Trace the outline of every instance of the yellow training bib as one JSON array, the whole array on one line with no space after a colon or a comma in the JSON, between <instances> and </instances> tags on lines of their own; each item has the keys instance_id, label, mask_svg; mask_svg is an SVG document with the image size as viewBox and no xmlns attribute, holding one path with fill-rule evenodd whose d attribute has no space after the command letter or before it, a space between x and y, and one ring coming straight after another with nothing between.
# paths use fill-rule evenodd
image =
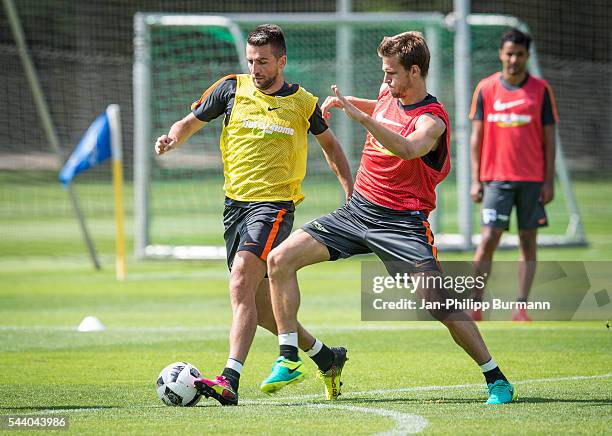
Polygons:
<instances>
[{"instance_id":1,"label":"yellow training bib","mask_svg":"<svg viewBox=\"0 0 612 436\"><path fill-rule=\"evenodd\" d=\"M310 125L309 120L313 113L318 99L300 87L297 92L289 96L272 96L264 94L255 87L249 74L236 75L237 81L236 94L229 122L225 125L219 142L224 166L225 190L227 196L238 201L293 201L297 204L305 197L301 191L301 183L306 173L307 149L307 136Z\"/></svg>"}]
</instances>

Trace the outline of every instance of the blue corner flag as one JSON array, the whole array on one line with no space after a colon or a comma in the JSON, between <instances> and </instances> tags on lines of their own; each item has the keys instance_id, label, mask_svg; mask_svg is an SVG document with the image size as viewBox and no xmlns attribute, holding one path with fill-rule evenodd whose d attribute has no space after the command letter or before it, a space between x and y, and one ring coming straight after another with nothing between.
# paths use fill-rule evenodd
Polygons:
<instances>
[{"instance_id":1,"label":"blue corner flag","mask_svg":"<svg viewBox=\"0 0 612 436\"><path fill-rule=\"evenodd\" d=\"M60 172L59 178L64 186L68 185L77 174L95 166L111 157L111 137L109 119L107 113L105 112L96 118L82 138Z\"/></svg>"}]
</instances>

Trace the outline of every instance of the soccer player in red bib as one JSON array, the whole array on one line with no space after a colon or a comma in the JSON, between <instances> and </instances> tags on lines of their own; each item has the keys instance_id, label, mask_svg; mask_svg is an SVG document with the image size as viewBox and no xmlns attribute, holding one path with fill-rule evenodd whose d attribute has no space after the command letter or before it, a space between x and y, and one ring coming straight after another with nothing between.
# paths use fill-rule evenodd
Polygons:
<instances>
[{"instance_id":1,"label":"soccer player in red bib","mask_svg":"<svg viewBox=\"0 0 612 436\"><path fill-rule=\"evenodd\" d=\"M279 334L280 356L276 361L269 377L262 382L261 388L266 392L273 392L290 383L301 374L301 361L298 355L297 318L300 296L296 273L300 268L319 262L344 258L359 254L374 253L383 261L390 273L400 263L408 266L414 274L429 276L441 275L433 236L426 218L436 205L435 186L445 178L450 169L450 124L447 112L434 96L428 94L425 81L428 71L430 55L425 40L419 32L405 32L382 40L377 52L382 59L384 78L377 101L343 96L336 86L331 86L336 97L328 97L322 107L324 117L332 107L341 108L347 116L361 124L368 131L353 193L347 204L325 216L315 219L293 234L270 253L268 263L272 304ZM516 399L516 392L492 358L474 322L465 312L431 314L446 325L455 341L481 366L489 389L488 404L508 403ZM323 375L328 397L338 397L341 385L342 362L335 364ZM442 295L437 289L424 289L422 295Z\"/></svg>"},{"instance_id":2,"label":"soccer player in red bib","mask_svg":"<svg viewBox=\"0 0 612 436\"><path fill-rule=\"evenodd\" d=\"M545 80L531 76L526 69L531 38L519 30L513 29L502 36L499 54L503 70L481 80L474 93L470 117L472 121L471 149L472 177L471 195L474 202L482 202L481 215L481 242L477 249L474 260L478 274L490 274L493 256L504 230L508 230L512 208L516 205L520 246L520 260L518 301L526 304L535 273L537 229L549 223L543 206L554 198L555 125L558 119L552 90ZM531 321L524 308L515 310L513 314L513 321ZM475 310L472 315L475 320L482 320L482 313ZM481 291L474 298L482 299Z\"/></svg>"}]
</instances>

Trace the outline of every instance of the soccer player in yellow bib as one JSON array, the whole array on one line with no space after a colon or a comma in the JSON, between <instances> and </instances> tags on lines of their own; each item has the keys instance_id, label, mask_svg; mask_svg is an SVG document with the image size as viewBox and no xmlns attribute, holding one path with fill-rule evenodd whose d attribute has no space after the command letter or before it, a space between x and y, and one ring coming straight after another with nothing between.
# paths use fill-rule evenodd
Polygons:
<instances>
[{"instance_id":1,"label":"soccer player in yellow bib","mask_svg":"<svg viewBox=\"0 0 612 436\"><path fill-rule=\"evenodd\" d=\"M221 375L213 379L201 378L195 385L203 395L214 398L224 405L237 405L240 374L255 334L257 324L276 334L276 324L273 316L266 273L266 260L270 251L288 237L291 231L295 206L303 200L301 184L306 172L307 148L307 134L312 132L320 145L330 167L337 177L348 199L352 193L353 182L348 163L338 141L324 120L316 98L297 84L287 84L283 73L287 61L284 35L279 26L267 24L256 27L248 36L246 54L250 73L225 76L209 87L191 107L192 112L171 126L169 133L158 138L155 145L155 152L160 155L177 147L213 119L225 115L220 145L224 168L225 189L224 232L230 276L229 289L233 316L229 340L229 358ZM342 347L329 348L300 327L299 346L312 358L323 373L334 365L344 364L347 350Z\"/></svg>"}]
</instances>

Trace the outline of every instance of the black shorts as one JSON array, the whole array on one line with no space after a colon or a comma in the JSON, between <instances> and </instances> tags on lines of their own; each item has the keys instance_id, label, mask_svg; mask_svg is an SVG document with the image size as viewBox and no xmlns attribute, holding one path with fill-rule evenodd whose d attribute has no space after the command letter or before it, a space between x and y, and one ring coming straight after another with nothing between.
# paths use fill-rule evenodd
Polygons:
<instances>
[{"instance_id":1,"label":"black shorts","mask_svg":"<svg viewBox=\"0 0 612 436\"><path fill-rule=\"evenodd\" d=\"M226 198L224 212L224 236L227 254L227 263L230 271L237 251L250 251L265 261L270 251L278 245L290 235L293 226L295 205L292 201L270 202L243 202Z\"/></svg>"},{"instance_id":2,"label":"black shorts","mask_svg":"<svg viewBox=\"0 0 612 436\"><path fill-rule=\"evenodd\" d=\"M360 254L374 253L382 260L390 273L398 272L398 265L402 264L410 268L410 272L441 271L436 256L437 252L426 215L420 211L398 211L374 204L355 191L347 204L326 215L305 224L302 229L327 247L332 261Z\"/></svg>"},{"instance_id":3,"label":"black shorts","mask_svg":"<svg viewBox=\"0 0 612 436\"><path fill-rule=\"evenodd\" d=\"M518 228L522 230L533 229L549 225L544 207L540 200L540 195L542 183L538 182L489 181L484 183L484 192L481 213L481 225L508 230L513 206L516 205L518 222Z\"/></svg>"}]
</instances>

